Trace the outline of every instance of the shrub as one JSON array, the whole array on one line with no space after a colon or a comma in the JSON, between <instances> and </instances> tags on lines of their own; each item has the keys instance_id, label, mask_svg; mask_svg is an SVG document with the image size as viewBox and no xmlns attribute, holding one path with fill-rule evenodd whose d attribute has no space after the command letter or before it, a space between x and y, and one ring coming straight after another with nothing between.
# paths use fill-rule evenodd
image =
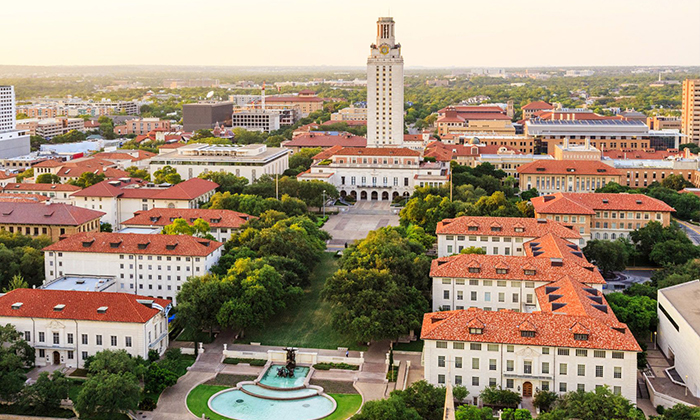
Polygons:
<instances>
[{"instance_id":1,"label":"shrub","mask_svg":"<svg viewBox=\"0 0 700 420\"><path fill-rule=\"evenodd\" d=\"M146 397L139 403L138 408L139 410L148 411L153 411L157 406L155 400L149 397Z\"/></svg>"},{"instance_id":2,"label":"shrub","mask_svg":"<svg viewBox=\"0 0 700 420\"><path fill-rule=\"evenodd\" d=\"M665 407L661 405L657 405L656 410L658 414L663 415L665 411Z\"/></svg>"},{"instance_id":3,"label":"shrub","mask_svg":"<svg viewBox=\"0 0 700 420\"><path fill-rule=\"evenodd\" d=\"M349 370L359 370L359 366L345 363L318 363L312 366L318 370L342 369Z\"/></svg>"},{"instance_id":4,"label":"shrub","mask_svg":"<svg viewBox=\"0 0 700 420\"><path fill-rule=\"evenodd\" d=\"M160 355L158 351L154 349L150 349L148 353L148 360L151 364L152 363L159 360L160 359Z\"/></svg>"},{"instance_id":5,"label":"shrub","mask_svg":"<svg viewBox=\"0 0 700 420\"><path fill-rule=\"evenodd\" d=\"M267 360L261 359L257 359L235 358L225 358L223 362L223 363L230 364L248 363L252 366L264 366L267 362Z\"/></svg>"}]
</instances>

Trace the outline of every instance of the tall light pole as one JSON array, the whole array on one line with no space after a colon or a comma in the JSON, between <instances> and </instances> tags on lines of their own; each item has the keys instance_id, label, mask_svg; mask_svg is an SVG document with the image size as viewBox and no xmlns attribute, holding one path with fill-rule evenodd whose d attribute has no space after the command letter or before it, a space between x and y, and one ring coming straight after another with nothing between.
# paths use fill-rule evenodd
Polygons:
<instances>
[{"instance_id":1,"label":"tall light pole","mask_svg":"<svg viewBox=\"0 0 700 420\"><path fill-rule=\"evenodd\" d=\"M322 193L323 201L323 216L325 219L325 201L326 203L325 198L326 190L324 189Z\"/></svg>"}]
</instances>

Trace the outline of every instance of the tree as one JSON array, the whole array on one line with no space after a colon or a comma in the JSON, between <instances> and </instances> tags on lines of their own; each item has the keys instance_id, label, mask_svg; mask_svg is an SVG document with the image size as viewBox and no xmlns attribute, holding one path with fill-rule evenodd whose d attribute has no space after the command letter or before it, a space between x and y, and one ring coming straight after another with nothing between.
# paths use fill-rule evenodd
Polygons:
<instances>
[{"instance_id":1,"label":"tree","mask_svg":"<svg viewBox=\"0 0 700 420\"><path fill-rule=\"evenodd\" d=\"M24 367L34 367L35 354L34 350L24 339L24 335L16 330L13 325L9 324L5 326L0 326L0 398L7 400L12 400L23 388L26 377L24 373Z\"/></svg>"},{"instance_id":2,"label":"tree","mask_svg":"<svg viewBox=\"0 0 700 420\"><path fill-rule=\"evenodd\" d=\"M34 168L29 168L19 174L15 176L17 183L22 183L26 178L30 178L34 176Z\"/></svg>"},{"instance_id":3,"label":"tree","mask_svg":"<svg viewBox=\"0 0 700 420\"><path fill-rule=\"evenodd\" d=\"M696 258L700 255L700 250L697 246L689 245L687 241L675 240L670 240L655 244L649 256L650 260L660 265L679 265L683 264L687 261Z\"/></svg>"},{"instance_id":4,"label":"tree","mask_svg":"<svg viewBox=\"0 0 700 420\"><path fill-rule=\"evenodd\" d=\"M648 259L658 264L662 264L672 262L676 264L682 264L691 259L697 254L698 249L680 228L677 223L673 222L668 226L664 227L658 221L651 221L645 226L630 233L630 238L635 244L640 256ZM679 251L677 255L664 255L664 252ZM652 259L652 253L657 246L662 246L657 250ZM661 245L668 241L675 241L668 245Z\"/></svg>"},{"instance_id":5,"label":"tree","mask_svg":"<svg viewBox=\"0 0 700 420\"><path fill-rule=\"evenodd\" d=\"M92 417L99 414L112 419L115 414L137 409L141 392L136 376L130 372L113 373L105 372L101 372L90 377L84 383L76 401L74 403L75 408L79 413L81 417Z\"/></svg>"},{"instance_id":6,"label":"tree","mask_svg":"<svg viewBox=\"0 0 700 420\"><path fill-rule=\"evenodd\" d=\"M39 184L60 184L61 182L60 178L56 175L49 173L43 173L45 174L41 174L36 177L35 182Z\"/></svg>"},{"instance_id":7,"label":"tree","mask_svg":"<svg viewBox=\"0 0 700 420\"><path fill-rule=\"evenodd\" d=\"M519 409L507 408L503 410L502 416L502 420L531 420L532 418L530 411L527 409Z\"/></svg>"},{"instance_id":8,"label":"tree","mask_svg":"<svg viewBox=\"0 0 700 420\"><path fill-rule=\"evenodd\" d=\"M164 227L162 232L166 235L186 235L195 236L212 240L216 240L210 233L210 227L209 223L200 218L195 220L192 225L188 224L187 220L181 218L177 218L171 224Z\"/></svg>"},{"instance_id":9,"label":"tree","mask_svg":"<svg viewBox=\"0 0 700 420\"><path fill-rule=\"evenodd\" d=\"M523 201L529 201L533 198L539 196L539 192L535 188L531 188L531 189L524 191L520 192L520 196Z\"/></svg>"},{"instance_id":10,"label":"tree","mask_svg":"<svg viewBox=\"0 0 700 420\"><path fill-rule=\"evenodd\" d=\"M693 407L682 404L676 404L676 405L663 411L663 416L660 418L663 420L700 420L700 407Z\"/></svg>"},{"instance_id":11,"label":"tree","mask_svg":"<svg viewBox=\"0 0 700 420\"><path fill-rule=\"evenodd\" d=\"M475 254L484 255L487 253L486 252L483 248L474 246L470 246L465 248L460 251L460 254Z\"/></svg>"},{"instance_id":12,"label":"tree","mask_svg":"<svg viewBox=\"0 0 700 420\"><path fill-rule=\"evenodd\" d=\"M48 372L42 372L37 379L35 383L30 386L24 388L21 395L19 404L27 409L32 408L35 414L50 414L59 408L62 400L68 397L69 383L67 379L63 373L59 371L54 371L50 376Z\"/></svg>"},{"instance_id":13,"label":"tree","mask_svg":"<svg viewBox=\"0 0 700 420\"><path fill-rule=\"evenodd\" d=\"M403 401L406 406L415 409L422 419L427 420L441 420L442 418L445 403L446 391L444 387L438 387L431 384L424 380L421 380L414 383L409 387L404 390L396 390L391 393L391 398L398 398Z\"/></svg>"},{"instance_id":14,"label":"tree","mask_svg":"<svg viewBox=\"0 0 700 420\"><path fill-rule=\"evenodd\" d=\"M608 419L623 420L645 420L645 415L640 411L629 401L622 396L613 394L607 386L597 388L593 391L587 392L581 390L570 392L559 398L553 411L537 418L546 420L555 419L569 419L592 420Z\"/></svg>"},{"instance_id":15,"label":"tree","mask_svg":"<svg viewBox=\"0 0 700 420\"><path fill-rule=\"evenodd\" d=\"M144 381L144 392L148 394L158 394L168 387L172 386L177 382L178 378L177 374L169 370L164 368L157 363L151 363L146 371Z\"/></svg>"},{"instance_id":16,"label":"tree","mask_svg":"<svg viewBox=\"0 0 700 420\"><path fill-rule=\"evenodd\" d=\"M542 412L546 412L550 411L553 405L558 399L558 394L551 391L547 391L541 390L536 392L533 399L533 405L537 408Z\"/></svg>"},{"instance_id":17,"label":"tree","mask_svg":"<svg viewBox=\"0 0 700 420\"><path fill-rule=\"evenodd\" d=\"M85 368L92 374L106 373L115 374L129 372L134 374L139 377L143 376L143 361L133 357L123 349L121 350L104 350L97 353L92 357Z\"/></svg>"},{"instance_id":18,"label":"tree","mask_svg":"<svg viewBox=\"0 0 700 420\"><path fill-rule=\"evenodd\" d=\"M248 180L244 177L237 176L227 172L206 172L199 175L199 178L209 180L218 184L220 186L216 189L220 192L228 192L232 194L240 194L248 184Z\"/></svg>"},{"instance_id":19,"label":"tree","mask_svg":"<svg viewBox=\"0 0 700 420\"><path fill-rule=\"evenodd\" d=\"M614 271L621 271L625 269L627 265L628 257L627 250L623 242L619 241L597 240L595 239L588 242L582 251L588 260L599 268L605 277L611 276Z\"/></svg>"},{"instance_id":20,"label":"tree","mask_svg":"<svg viewBox=\"0 0 700 420\"><path fill-rule=\"evenodd\" d=\"M455 411L456 420L493 420L493 409L486 407L480 408L473 405L462 405Z\"/></svg>"},{"instance_id":21,"label":"tree","mask_svg":"<svg viewBox=\"0 0 700 420\"><path fill-rule=\"evenodd\" d=\"M485 405L496 408L516 408L520 403L522 399L520 395L512 391L498 387L492 386L491 387L487 387L481 392L480 397Z\"/></svg>"},{"instance_id":22,"label":"tree","mask_svg":"<svg viewBox=\"0 0 700 420\"><path fill-rule=\"evenodd\" d=\"M105 174L98 174L91 172L83 172L77 179L73 179L68 182L69 184L77 186L82 188L86 188L96 184L105 180Z\"/></svg>"},{"instance_id":23,"label":"tree","mask_svg":"<svg viewBox=\"0 0 700 420\"><path fill-rule=\"evenodd\" d=\"M465 386L460 385L453 387L453 395L454 399L461 403L469 395L469 391L467 390Z\"/></svg>"},{"instance_id":24,"label":"tree","mask_svg":"<svg viewBox=\"0 0 700 420\"><path fill-rule=\"evenodd\" d=\"M671 189L677 191L681 190L687 187L693 187L693 184L686 180L682 175L672 174L664 178L661 183L662 187Z\"/></svg>"},{"instance_id":25,"label":"tree","mask_svg":"<svg viewBox=\"0 0 700 420\"><path fill-rule=\"evenodd\" d=\"M308 170L313 162L313 157L323 150L320 148L306 148L300 150L292 155L289 159L289 168L284 173L284 175L295 176L302 172Z\"/></svg>"},{"instance_id":26,"label":"tree","mask_svg":"<svg viewBox=\"0 0 700 420\"><path fill-rule=\"evenodd\" d=\"M417 413L415 409L408 407L400 398L391 398L384 400L367 401L364 405L361 412L353 416L353 420L422 420L422 417Z\"/></svg>"},{"instance_id":27,"label":"tree","mask_svg":"<svg viewBox=\"0 0 700 420\"><path fill-rule=\"evenodd\" d=\"M21 275L14 275L11 280L7 287L3 288L3 293L6 293L16 289L25 288L29 288L28 284Z\"/></svg>"},{"instance_id":28,"label":"tree","mask_svg":"<svg viewBox=\"0 0 700 420\"><path fill-rule=\"evenodd\" d=\"M160 169L156 170L153 175L153 179L155 183L160 184L165 184L163 183L174 185L179 183L183 181L179 174L172 166L166 165Z\"/></svg>"},{"instance_id":29,"label":"tree","mask_svg":"<svg viewBox=\"0 0 700 420\"><path fill-rule=\"evenodd\" d=\"M142 179L147 181L150 180L150 176L147 169L140 169L135 166L131 166L126 168L126 170L130 175L131 177L136 178Z\"/></svg>"},{"instance_id":30,"label":"tree","mask_svg":"<svg viewBox=\"0 0 700 420\"><path fill-rule=\"evenodd\" d=\"M185 326L197 331L207 328L212 336L214 327L218 325L217 316L222 306L228 299L229 292L226 290L226 286L218 277L209 275L198 277L193 277L183 284L181 290L177 293L178 310L177 319L182 322Z\"/></svg>"},{"instance_id":31,"label":"tree","mask_svg":"<svg viewBox=\"0 0 700 420\"><path fill-rule=\"evenodd\" d=\"M608 303L620 322L626 323L630 330L640 341L648 339L650 333L656 330L658 324L657 311L657 304L656 300L646 296L631 296L621 293L612 293L605 295Z\"/></svg>"},{"instance_id":32,"label":"tree","mask_svg":"<svg viewBox=\"0 0 700 420\"><path fill-rule=\"evenodd\" d=\"M373 269L358 268L351 271L341 269L326 281L323 291L323 297L333 305L332 314L333 325L340 330L347 331L355 340L363 342L388 338L395 339L399 336L419 327L428 302L415 287L398 283L390 271Z\"/></svg>"},{"instance_id":33,"label":"tree","mask_svg":"<svg viewBox=\"0 0 700 420\"><path fill-rule=\"evenodd\" d=\"M106 222L101 222L100 225L100 232L113 232L113 228L111 224Z\"/></svg>"}]
</instances>

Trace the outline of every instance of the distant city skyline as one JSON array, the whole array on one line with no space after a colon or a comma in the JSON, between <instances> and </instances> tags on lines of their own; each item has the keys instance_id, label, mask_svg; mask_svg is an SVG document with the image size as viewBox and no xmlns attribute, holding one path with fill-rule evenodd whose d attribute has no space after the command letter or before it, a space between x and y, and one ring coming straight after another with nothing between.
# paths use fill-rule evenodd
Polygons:
<instances>
[{"instance_id":1,"label":"distant city skyline","mask_svg":"<svg viewBox=\"0 0 700 420\"><path fill-rule=\"evenodd\" d=\"M364 66L377 17L391 15L397 23L397 39L401 40L406 67L484 67L700 65L700 2L693 0L617 0L559 1L551 0L484 2L445 1L438 4L410 0L381 2L362 0L347 2L315 0L271 0L262 4L213 0L195 4L182 0L167 2L127 0L120 2L72 3L36 0L30 8L19 2L4 3L0 8L5 18L0 30L0 65L151 65L274 66Z\"/></svg>"}]
</instances>

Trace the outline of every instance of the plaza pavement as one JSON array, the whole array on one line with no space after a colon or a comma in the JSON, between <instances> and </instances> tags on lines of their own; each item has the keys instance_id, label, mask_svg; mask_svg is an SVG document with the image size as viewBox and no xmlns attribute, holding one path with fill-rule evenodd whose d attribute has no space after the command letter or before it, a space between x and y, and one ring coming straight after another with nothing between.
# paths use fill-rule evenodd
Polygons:
<instances>
[{"instance_id":1,"label":"plaza pavement","mask_svg":"<svg viewBox=\"0 0 700 420\"><path fill-rule=\"evenodd\" d=\"M329 233L332 237L327 246L328 251L336 251L344 249L346 244L350 245L356 240L364 239L370 231L387 226L399 226L399 220L398 209L392 209L389 201L359 201L352 206L338 206L340 213L336 215L330 215L328 221L324 224L323 229Z\"/></svg>"}]
</instances>

